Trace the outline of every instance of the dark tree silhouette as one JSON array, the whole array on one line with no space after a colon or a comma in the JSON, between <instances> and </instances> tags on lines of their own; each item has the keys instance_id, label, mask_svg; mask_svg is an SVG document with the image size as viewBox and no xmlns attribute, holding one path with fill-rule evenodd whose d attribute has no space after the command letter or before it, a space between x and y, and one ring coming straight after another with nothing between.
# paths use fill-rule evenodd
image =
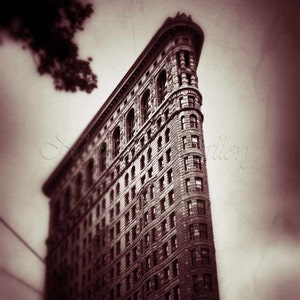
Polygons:
<instances>
[{"instance_id":1,"label":"dark tree silhouette","mask_svg":"<svg viewBox=\"0 0 300 300\"><path fill-rule=\"evenodd\" d=\"M90 66L91 58L84 60L79 58L78 51L78 47L73 40L75 33L79 30L83 30L83 22L92 15L93 9L91 4L84 4L79 0L9 0L3 3L0 12L0 29L8 32L9 36L15 40L22 43L24 48L29 48L34 55L38 71L41 75L48 74L54 79L54 85L57 90L61 90L75 92L79 90L89 93L93 91L97 86L97 77L92 71Z\"/></svg>"}]
</instances>

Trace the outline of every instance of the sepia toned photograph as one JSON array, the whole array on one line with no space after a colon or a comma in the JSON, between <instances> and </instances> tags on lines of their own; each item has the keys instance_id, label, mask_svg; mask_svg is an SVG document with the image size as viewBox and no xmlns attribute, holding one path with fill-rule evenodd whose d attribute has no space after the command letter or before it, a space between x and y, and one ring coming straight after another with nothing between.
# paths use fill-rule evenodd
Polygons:
<instances>
[{"instance_id":1,"label":"sepia toned photograph","mask_svg":"<svg viewBox=\"0 0 300 300\"><path fill-rule=\"evenodd\" d=\"M91 0L11 0L0 13L0 94L1 108L0 129L1 191L0 214L0 300L283 300L298 300L300 296L300 189L299 82L299 59L300 5L297 1L239 0L175 0L155 1L135 0L113 1Z\"/></svg>"}]
</instances>

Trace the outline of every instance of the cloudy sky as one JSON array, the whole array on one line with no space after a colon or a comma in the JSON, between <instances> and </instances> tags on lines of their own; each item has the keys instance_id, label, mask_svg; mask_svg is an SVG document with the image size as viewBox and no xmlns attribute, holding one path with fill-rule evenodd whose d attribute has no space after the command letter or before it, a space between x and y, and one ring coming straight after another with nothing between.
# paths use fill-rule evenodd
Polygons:
<instances>
[{"instance_id":1,"label":"cloudy sky","mask_svg":"<svg viewBox=\"0 0 300 300\"><path fill-rule=\"evenodd\" d=\"M299 13L298 1L236 0L158 1L128 0L100 1L94 0L95 14L86 22L85 30L76 36L82 57L93 56L92 66L99 78L99 87L91 96L83 93L71 94L54 91L51 78L38 76L31 54L12 42L6 41L0 48L0 139L1 191L0 214L43 258L46 252L45 243L48 227L48 200L41 192L41 186L63 156L98 110L167 17L174 17L178 11L191 15L193 20L203 28L205 40L198 68L199 88L203 96L203 104L205 140L208 154L208 171L211 197L220 292L222 300L300 299L300 210L299 197L300 145L298 129L300 119L296 73L299 68L297 58L299 50L299 22L295 21ZM44 277L44 266L0 222L0 299L29 300L42 299L38 292L43 291ZM38 291L26 287L21 281Z\"/></svg>"}]
</instances>

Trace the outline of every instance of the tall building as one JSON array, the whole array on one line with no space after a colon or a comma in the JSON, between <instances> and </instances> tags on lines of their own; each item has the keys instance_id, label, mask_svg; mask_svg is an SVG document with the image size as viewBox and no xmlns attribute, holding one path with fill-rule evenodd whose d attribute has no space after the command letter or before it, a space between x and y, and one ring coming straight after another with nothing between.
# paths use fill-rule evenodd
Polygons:
<instances>
[{"instance_id":1,"label":"tall building","mask_svg":"<svg viewBox=\"0 0 300 300\"><path fill-rule=\"evenodd\" d=\"M201 28L183 13L167 19L81 135L73 147L43 186L43 191L50 199L50 223L47 244L46 299L94 299L105 300L122 299L126 300L149 299L177 300L182 299L219 299L215 254L202 126L203 116L201 111L202 97L198 89L196 71L204 38Z\"/></svg>"}]
</instances>

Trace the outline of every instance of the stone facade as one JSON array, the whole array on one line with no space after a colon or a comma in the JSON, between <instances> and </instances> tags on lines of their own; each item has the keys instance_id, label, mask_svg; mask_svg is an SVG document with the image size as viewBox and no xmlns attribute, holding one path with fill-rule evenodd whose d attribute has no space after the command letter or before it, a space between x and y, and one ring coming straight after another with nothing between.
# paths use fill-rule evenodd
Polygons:
<instances>
[{"instance_id":1,"label":"stone facade","mask_svg":"<svg viewBox=\"0 0 300 300\"><path fill-rule=\"evenodd\" d=\"M196 70L204 38L202 30L189 17L179 13L175 18L168 18L77 141L74 146L43 186L43 191L50 199L50 224L49 229L46 282L46 299L122 299L126 300L147 299L219 299L216 265L202 126L203 118L201 111L202 97L198 89Z\"/></svg>"}]
</instances>

